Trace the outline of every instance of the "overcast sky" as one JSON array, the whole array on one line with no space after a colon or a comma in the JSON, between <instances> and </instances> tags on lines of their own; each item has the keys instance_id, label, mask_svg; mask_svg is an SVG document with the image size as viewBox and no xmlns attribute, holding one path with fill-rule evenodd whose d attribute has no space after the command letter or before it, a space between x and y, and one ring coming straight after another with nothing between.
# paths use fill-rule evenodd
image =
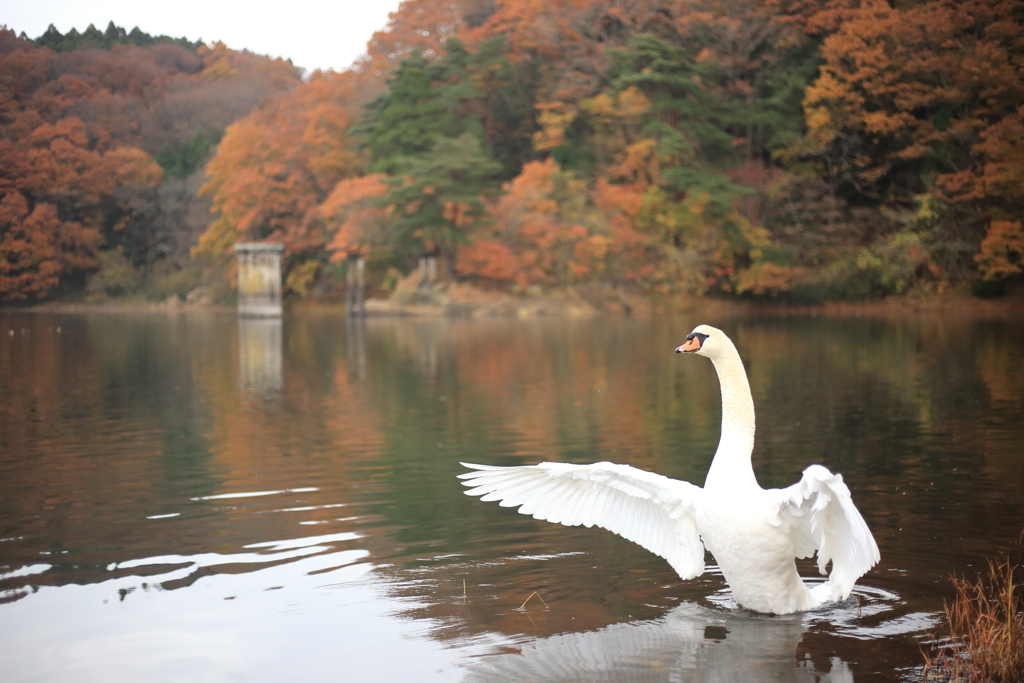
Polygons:
<instances>
[{"instance_id":1,"label":"overcast sky","mask_svg":"<svg viewBox=\"0 0 1024 683\"><path fill-rule=\"evenodd\" d=\"M292 59L295 65L311 71L317 68L343 70L365 51L366 43L374 32L384 27L390 14L400 4L400 0L335 0L331 3L312 0L249 0L245 3L222 0L171 0L167 2L143 0L1 0L0 5L0 23L19 34L23 31L31 38L38 38L52 22L62 34L75 27L81 33L92 23L102 32L110 20L129 31L136 26L146 33L214 42L220 40L230 48Z\"/></svg>"}]
</instances>

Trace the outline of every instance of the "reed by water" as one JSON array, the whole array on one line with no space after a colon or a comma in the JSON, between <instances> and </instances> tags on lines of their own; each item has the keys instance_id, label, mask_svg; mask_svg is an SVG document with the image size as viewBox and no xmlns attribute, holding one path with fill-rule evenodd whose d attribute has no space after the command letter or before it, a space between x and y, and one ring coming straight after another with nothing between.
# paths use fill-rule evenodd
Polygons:
<instances>
[{"instance_id":1,"label":"reed by water","mask_svg":"<svg viewBox=\"0 0 1024 683\"><path fill-rule=\"evenodd\" d=\"M931 654L925 652L924 681L1021 683L1024 679L1024 596L1020 589L1021 566L1007 554L1001 554L998 560L989 560L987 573L974 580L953 576L952 581L956 594L952 602L945 604L945 611L950 630L950 639L935 647ZM1024 549L1024 532L1016 545L1018 559Z\"/></svg>"}]
</instances>

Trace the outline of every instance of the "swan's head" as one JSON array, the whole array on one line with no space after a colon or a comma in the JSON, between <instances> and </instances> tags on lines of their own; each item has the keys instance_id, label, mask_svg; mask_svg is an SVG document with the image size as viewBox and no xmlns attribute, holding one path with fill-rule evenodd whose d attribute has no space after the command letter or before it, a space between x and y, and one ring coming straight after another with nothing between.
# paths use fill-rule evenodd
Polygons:
<instances>
[{"instance_id":1,"label":"swan's head","mask_svg":"<svg viewBox=\"0 0 1024 683\"><path fill-rule=\"evenodd\" d=\"M707 325L699 325L687 336L684 344L676 348L676 353L693 353L711 358L715 358L720 352L731 346L727 337L721 330Z\"/></svg>"}]
</instances>

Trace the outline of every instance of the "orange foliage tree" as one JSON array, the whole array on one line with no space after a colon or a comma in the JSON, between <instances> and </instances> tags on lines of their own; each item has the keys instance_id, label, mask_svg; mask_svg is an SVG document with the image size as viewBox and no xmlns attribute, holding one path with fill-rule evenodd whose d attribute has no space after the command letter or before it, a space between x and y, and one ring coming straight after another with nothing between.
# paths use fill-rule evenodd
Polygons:
<instances>
[{"instance_id":1,"label":"orange foliage tree","mask_svg":"<svg viewBox=\"0 0 1024 683\"><path fill-rule=\"evenodd\" d=\"M182 225L180 204L167 204L167 197L183 194L185 172L168 174L179 184L167 192L161 186L161 170L148 155L175 160L175 148L195 139L217 139L229 121L250 109L266 91L290 89L299 82L299 71L288 62L230 50L219 44L209 48L181 40L155 39L135 29L130 35L111 24L99 45L85 40L90 32L62 37L53 27L36 42L19 39L10 31L0 28L0 204L4 205L0 222L0 298L43 298L71 277L74 288L83 285L83 275L96 268L98 251L107 249L143 272L167 256L169 246L192 238L191 228ZM197 158L175 167L193 169L201 164L210 143Z\"/></svg>"},{"instance_id":2,"label":"orange foliage tree","mask_svg":"<svg viewBox=\"0 0 1024 683\"><path fill-rule=\"evenodd\" d=\"M392 252L394 266L416 251L457 251L456 271L463 276L518 285L575 283L596 278L648 288L771 295L798 290L864 297L901 290L915 279L939 279L974 262L985 277L1013 277L1020 264L1019 227L1024 200L1024 124L1020 16L1011 0L931 0L893 5L881 0L670 0L408 0L370 42L365 59L345 75L319 75L230 128L210 166L206 190L219 214L194 253L221 255L239 238L285 241L294 263L355 251ZM485 157L500 161L504 195L487 201L487 216L464 210L479 203L476 189L452 199L438 195L440 162L420 124L400 132L395 121L439 124L442 115L456 117L460 125L441 135L451 139L470 128ZM402 65L415 53L432 109L397 92ZM358 107L372 99L400 104L404 118L367 124ZM202 54L207 79L231 70L232 53L217 45ZM367 133L375 170L393 174L365 176L369 160L356 151ZM828 289L813 274L826 271L855 285ZM403 142L384 150L382 134ZM445 187L467 190L458 178Z\"/></svg>"},{"instance_id":3,"label":"orange foliage tree","mask_svg":"<svg viewBox=\"0 0 1024 683\"><path fill-rule=\"evenodd\" d=\"M380 206L378 201L388 190L384 174L371 174L366 176L351 178L340 181L319 209L329 230L336 231L332 240L327 246L327 250L332 252L331 261L336 263L345 259L348 254L368 254L373 250L387 249L393 246L386 225L390 212L388 208Z\"/></svg>"},{"instance_id":4,"label":"orange foliage tree","mask_svg":"<svg viewBox=\"0 0 1024 683\"><path fill-rule=\"evenodd\" d=\"M196 54L202 59L203 67L200 77L205 80L222 81L243 76L249 79L257 79L263 81L269 89L281 91L292 89L297 83L298 70L292 63L281 58L270 58L249 52L230 49L223 43L218 41L211 46L201 45Z\"/></svg>"},{"instance_id":5,"label":"orange foliage tree","mask_svg":"<svg viewBox=\"0 0 1024 683\"><path fill-rule=\"evenodd\" d=\"M477 24L488 17L489 0L405 0L389 17L388 24L381 30L374 33L367 45L367 56L355 66L358 72L373 77L380 88L389 74L405 59L417 52L431 59L439 57L448 38L461 36L467 27L467 23Z\"/></svg>"},{"instance_id":6,"label":"orange foliage tree","mask_svg":"<svg viewBox=\"0 0 1024 683\"><path fill-rule=\"evenodd\" d=\"M202 236L193 254L222 257L239 239L283 241L288 255L320 253L332 236L319 208L341 180L359 175L365 168L364 158L352 148L346 134L354 121L351 98L352 74L317 73L308 83L274 99L228 128L215 156L206 169L209 179L202 192L212 197L214 211L219 215Z\"/></svg>"},{"instance_id":7,"label":"orange foliage tree","mask_svg":"<svg viewBox=\"0 0 1024 683\"><path fill-rule=\"evenodd\" d=\"M553 159L525 164L522 173L503 187L505 193L489 206L492 223L476 233L471 243L459 249L457 270L459 274L497 281L513 281L521 288L533 284L564 284L603 271L611 240L605 233L600 217L596 216L587 201L586 183L561 170Z\"/></svg>"},{"instance_id":8,"label":"orange foliage tree","mask_svg":"<svg viewBox=\"0 0 1024 683\"><path fill-rule=\"evenodd\" d=\"M118 147L102 152L91 148L85 125L80 119L68 117L53 124L40 123L25 138L0 141L0 155L4 160L0 173L0 296L10 299L43 298L59 283L62 276L82 272L96 265L94 258L106 214L116 202L115 195L118 190L135 184L152 185L159 183L162 171L142 150L129 147ZM25 112L15 121L24 125L34 112Z\"/></svg>"},{"instance_id":9,"label":"orange foliage tree","mask_svg":"<svg viewBox=\"0 0 1024 683\"><path fill-rule=\"evenodd\" d=\"M572 102L596 94L600 88L610 62L609 53L625 44L632 35L643 32L664 30L667 18L674 14L673 3L653 2L646 0L623 2L619 0L501 0L494 3L494 10L479 27L465 30L466 41L471 44L489 37L502 36L509 44L513 61L522 65L531 61L542 73L541 102Z\"/></svg>"},{"instance_id":10,"label":"orange foliage tree","mask_svg":"<svg viewBox=\"0 0 1024 683\"><path fill-rule=\"evenodd\" d=\"M900 10L881 0L866 0L858 6L822 14L839 26L824 42L822 52L826 62L817 81L806 91L805 106L808 127L803 157L817 160L833 186L849 185L892 206L913 206L924 191L952 206L946 219L935 223L947 267L963 266L990 224L989 251L1006 234L1006 221L1020 217L1024 206L1024 191L1019 181L1024 175L1020 102L1024 101L1024 32L1017 3L1003 0L935 0ZM984 274L994 260L979 259Z\"/></svg>"},{"instance_id":11,"label":"orange foliage tree","mask_svg":"<svg viewBox=\"0 0 1024 683\"><path fill-rule=\"evenodd\" d=\"M119 113L106 117L104 111L117 108L118 98L108 89L98 88L81 78L66 74L52 77L57 55L14 37L11 31L0 31L0 139L0 299L44 298L66 277L79 275L96 266L95 255L104 229L122 230L133 216L126 198L132 187L150 187L160 182L161 171L145 152L125 144L132 133L123 131L126 118ZM85 102L96 106L84 108L95 116L91 123L69 113ZM111 214L119 217L115 224L108 223Z\"/></svg>"}]
</instances>

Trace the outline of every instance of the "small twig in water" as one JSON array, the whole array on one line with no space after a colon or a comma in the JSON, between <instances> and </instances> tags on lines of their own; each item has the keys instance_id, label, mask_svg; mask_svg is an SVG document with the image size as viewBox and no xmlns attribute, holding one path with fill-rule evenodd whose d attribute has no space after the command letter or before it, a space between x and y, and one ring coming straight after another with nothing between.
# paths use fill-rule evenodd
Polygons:
<instances>
[{"instance_id":1,"label":"small twig in water","mask_svg":"<svg viewBox=\"0 0 1024 683\"><path fill-rule=\"evenodd\" d=\"M522 610L525 606L534 595L536 595L540 601L544 604L545 608L550 608L549 607L537 591L534 591L524 602L520 607Z\"/></svg>"}]
</instances>

